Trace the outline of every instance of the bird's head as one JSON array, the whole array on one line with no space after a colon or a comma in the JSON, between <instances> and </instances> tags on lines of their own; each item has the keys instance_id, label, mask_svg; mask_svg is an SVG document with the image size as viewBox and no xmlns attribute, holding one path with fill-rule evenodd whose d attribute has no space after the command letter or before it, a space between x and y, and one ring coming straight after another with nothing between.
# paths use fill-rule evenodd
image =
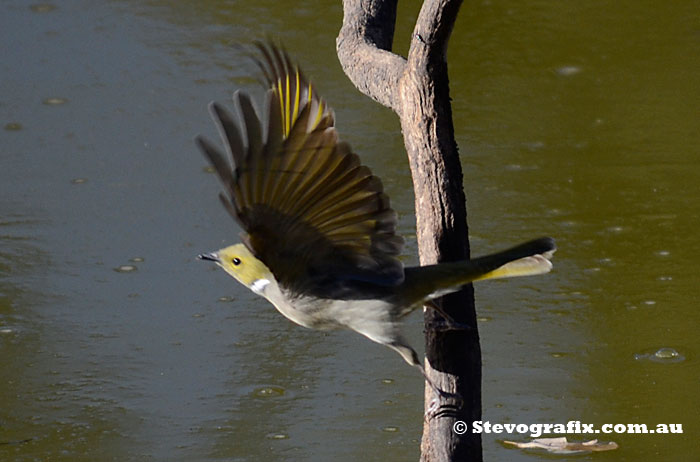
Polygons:
<instances>
[{"instance_id":1,"label":"bird's head","mask_svg":"<svg viewBox=\"0 0 700 462\"><path fill-rule=\"evenodd\" d=\"M265 288L274 278L270 270L263 262L256 258L248 248L244 244L238 243L214 252L205 254L200 254L198 258L204 260L213 261L241 283L256 293L262 294Z\"/></svg>"}]
</instances>

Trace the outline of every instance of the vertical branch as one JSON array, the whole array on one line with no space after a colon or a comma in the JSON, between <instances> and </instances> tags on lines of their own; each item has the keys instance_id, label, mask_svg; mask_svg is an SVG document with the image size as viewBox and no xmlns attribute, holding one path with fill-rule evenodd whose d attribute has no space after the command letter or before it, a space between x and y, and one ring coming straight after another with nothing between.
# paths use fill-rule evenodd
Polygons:
<instances>
[{"instance_id":1,"label":"vertical branch","mask_svg":"<svg viewBox=\"0 0 700 462\"><path fill-rule=\"evenodd\" d=\"M467 218L461 166L454 136L446 58L447 46L462 0L425 0L415 27L407 61L390 52L396 14L396 0L343 0L344 20L337 42L338 55L344 70L358 89L382 104L392 108L399 116L413 179L419 251L422 264L469 258ZM447 331L436 329L438 314L431 310L425 311L426 343L426 373L442 390L461 396L463 402L458 407L432 407L441 402L430 387L425 387L426 418L421 446L423 461L461 460L482 461L480 435L468 433L459 436L451 429L458 419L468 423L481 418L481 355L472 286L468 285L463 291L440 299L441 308L466 329Z\"/></svg>"},{"instance_id":2,"label":"vertical branch","mask_svg":"<svg viewBox=\"0 0 700 462\"><path fill-rule=\"evenodd\" d=\"M421 263L426 264L449 260L461 260L469 257L466 222L466 207L462 184L462 172L453 128L446 57L448 40L461 0L425 1L418 18L412 38L406 70L399 83L402 112L401 122L416 189L416 205Z\"/></svg>"},{"instance_id":3,"label":"vertical branch","mask_svg":"<svg viewBox=\"0 0 700 462\"><path fill-rule=\"evenodd\" d=\"M462 183L462 169L454 136L447 67L447 44L462 0L424 1L412 36L406 70L400 81L401 123L413 178L416 201L417 233L421 263L428 264L469 258L469 248L466 206ZM465 402L454 412L428 412L422 439L422 460L463 460L482 461L480 434L458 435L451 429L457 420L469 422L481 419L481 353L477 325L473 289L471 284L463 290L440 300L441 307L458 323L471 329L448 331L435 329L437 314L433 309L424 313L426 332L426 373L443 390L459 395ZM431 387L426 387L426 410L437 397Z\"/></svg>"}]
</instances>

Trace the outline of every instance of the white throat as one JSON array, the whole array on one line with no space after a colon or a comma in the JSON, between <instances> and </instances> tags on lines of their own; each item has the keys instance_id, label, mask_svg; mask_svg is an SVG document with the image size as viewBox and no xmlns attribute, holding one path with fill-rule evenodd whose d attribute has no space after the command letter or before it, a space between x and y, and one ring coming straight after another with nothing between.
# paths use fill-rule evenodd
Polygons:
<instances>
[{"instance_id":1,"label":"white throat","mask_svg":"<svg viewBox=\"0 0 700 462\"><path fill-rule=\"evenodd\" d=\"M259 295L262 295L263 290L270 284L270 280L266 279L262 278L264 279L258 279L252 282L250 289L255 293Z\"/></svg>"}]
</instances>

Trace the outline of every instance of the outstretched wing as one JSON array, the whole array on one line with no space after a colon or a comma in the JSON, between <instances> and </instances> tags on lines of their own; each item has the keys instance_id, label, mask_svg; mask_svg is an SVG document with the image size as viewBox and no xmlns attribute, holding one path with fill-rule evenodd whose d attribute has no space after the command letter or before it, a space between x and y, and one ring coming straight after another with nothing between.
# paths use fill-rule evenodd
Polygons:
<instances>
[{"instance_id":1,"label":"outstretched wing","mask_svg":"<svg viewBox=\"0 0 700 462\"><path fill-rule=\"evenodd\" d=\"M392 286L403 281L403 265L396 257L401 251L403 239L395 234L396 216L383 189L381 181L362 165L347 143L339 142L332 112L297 66L292 63L286 53L275 46L257 43L261 58L256 60L264 73L268 87L264 103L264 113L261 120L248 94L238 91L233 96L238 115L238 123L220 104L212 103L210 108L233 166L225 158L220 149L200 136L196 141L224 184L227 194L220 195L224 205L245 231L244 241L253 253L268 266L282 286L294 293L333 297L350 296L354 288L367 285Z\"/></svg>"}]
</instances>

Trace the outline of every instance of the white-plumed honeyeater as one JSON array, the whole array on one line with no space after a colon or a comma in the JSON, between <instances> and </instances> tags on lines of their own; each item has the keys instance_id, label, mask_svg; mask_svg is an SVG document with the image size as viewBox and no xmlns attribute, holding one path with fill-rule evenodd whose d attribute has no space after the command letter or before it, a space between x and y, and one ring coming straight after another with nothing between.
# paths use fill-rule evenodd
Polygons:
<instances>
[{"instance_id":1,"label":"white-plumed honeyeater","mask_svg":"<svg viewBox=\"0 0 700 462\"><path fill-rule=\"evenodd\" d=\"M499 253L471 260L405 268L398 258L404 241L395 231L397 218L381 183L338 136L333 112L285 52L272 45L257 44L259 55L255 58L265 77L267 89L261 112L257 110L248 94L238 91L233 96L237 119L217 103L210 104L210 111L219 129L226 153L203 137L195 139L225 187L220 200L243 230L242 242L198 257L213 261L241 283L270 302L288 319L307 328L320 329L348 328L395 350L411 365L421 367L417 354L400 333L401 319L434 298L456 291L471 281L547 273L552 266L549 260L555 248L552 238L540 238Z\"/></svg>"}]
</instances>

